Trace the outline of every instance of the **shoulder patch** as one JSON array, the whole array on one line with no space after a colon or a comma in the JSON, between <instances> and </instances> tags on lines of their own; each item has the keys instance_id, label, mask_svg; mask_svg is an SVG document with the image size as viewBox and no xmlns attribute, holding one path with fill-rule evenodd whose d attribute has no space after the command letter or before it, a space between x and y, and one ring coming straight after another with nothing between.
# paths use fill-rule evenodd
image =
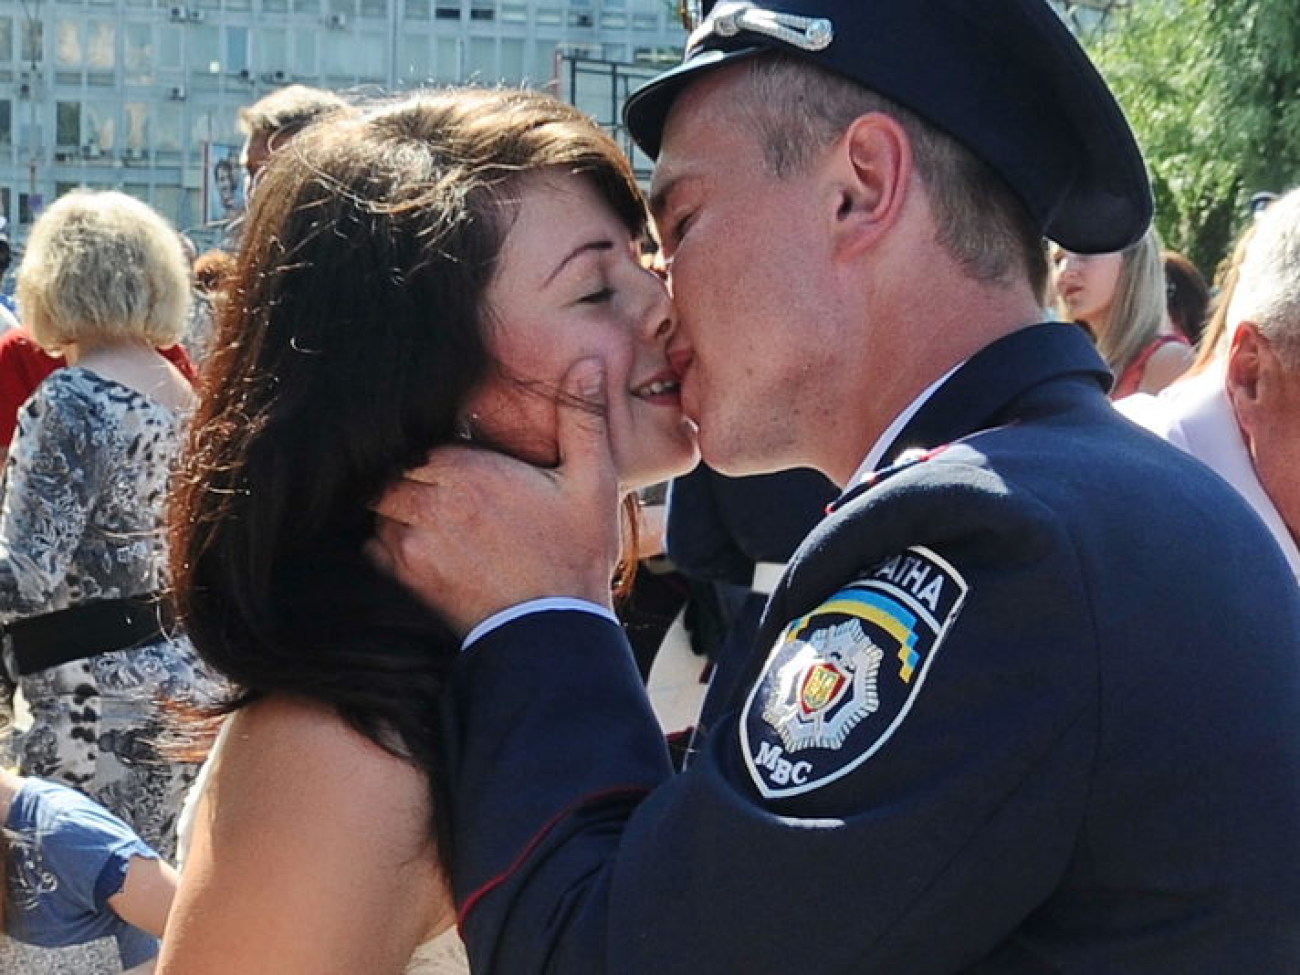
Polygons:
<instances>
[{"instance_id":1,"label":"shoulder patch","mask_svg":"<svg viewBox=\"0 0 1300 975\"><path fill-rule=\"evenodd\" d=\"M740 718L741 745L748 770L759 792L769 799L809 793L850 773L882 748L907 715L919 693L944 636L960 611L968 586L952 566L928 548L913 547L882 562L802 618L789 623L773 648L761 677L748 697Z\"/></svg>"}]
</instances>

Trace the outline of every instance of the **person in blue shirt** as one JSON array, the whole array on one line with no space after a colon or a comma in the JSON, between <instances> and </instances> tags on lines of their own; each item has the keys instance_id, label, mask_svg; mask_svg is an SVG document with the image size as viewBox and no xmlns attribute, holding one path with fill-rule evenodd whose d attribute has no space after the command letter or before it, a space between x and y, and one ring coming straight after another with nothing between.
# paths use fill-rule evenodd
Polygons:
<instances>
[{"instance_id":1,"label":"person in blue shirt","mask_svg":"<svg viewBox=\"0 0 1300 975\"><path fill-rule=\"evenodd\" d=\"M0 966L13 962L27 975L38 975L44 965L72 964L84 975L123 970L151 970L177 884L177 873L116 816L82 794L64 785L0 770L0 814L3 818L6 872Z\"/></svg>"}]
</instances>

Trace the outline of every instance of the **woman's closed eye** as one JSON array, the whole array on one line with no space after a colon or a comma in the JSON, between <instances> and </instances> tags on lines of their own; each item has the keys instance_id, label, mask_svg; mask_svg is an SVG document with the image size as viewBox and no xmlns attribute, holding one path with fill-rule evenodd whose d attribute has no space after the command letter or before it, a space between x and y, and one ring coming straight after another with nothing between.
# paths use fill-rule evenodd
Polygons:
<instances>
[{"instance_id":1,"label":"woman's closed eye","mask_svg":"<svg viewBox=\"0 0 1300 975\"><path fill-rule=\"evenodd\" d=\"M609 301L614 296L614 290L610 287L604 286L584 296L580 300L581 303L586 303L597 304Z\"/></svg>"}]
</instances>

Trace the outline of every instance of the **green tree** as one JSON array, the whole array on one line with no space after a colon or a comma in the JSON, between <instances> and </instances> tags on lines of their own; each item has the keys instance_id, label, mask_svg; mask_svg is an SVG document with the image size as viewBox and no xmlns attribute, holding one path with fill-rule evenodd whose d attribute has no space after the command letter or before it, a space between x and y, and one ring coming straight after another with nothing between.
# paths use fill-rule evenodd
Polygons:
<instances>
[{"instance_id":1,"label":"green tree","mask_svg":"<svg viewBox=\"0 0 1300 975\"><path fill-rule=\"evenodd\" d=\"M1245 201L1260 189L1283 190L1300 180L1300 6L1293 0L1136 0L1113 14L1104 28L1084 40L1128 115L1148 160L1156 203L1156 224L1168 246L1186 253L1208 276L1226 255L1244 222Z\"/></svg>"}]
</instances>

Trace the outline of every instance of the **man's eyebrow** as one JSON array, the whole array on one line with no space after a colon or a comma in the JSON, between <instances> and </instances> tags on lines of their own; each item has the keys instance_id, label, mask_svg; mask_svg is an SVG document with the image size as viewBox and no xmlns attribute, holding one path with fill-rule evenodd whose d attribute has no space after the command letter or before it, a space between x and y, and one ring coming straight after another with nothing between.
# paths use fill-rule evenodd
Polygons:
<instances>
[{"instance_id":1,"label":"man's eyebrow","mask_svg":"<svg viewBox=\"0 0 1300 975\"><path fill-rule=\"evenodd\" d=\"M543 281L542 287L548 286L564 269L570 263L588 251L605 252L611 251L615 245L611 240L603 239L584 241L568 253L560 260Z\"/></svg>"}]
</instances>

